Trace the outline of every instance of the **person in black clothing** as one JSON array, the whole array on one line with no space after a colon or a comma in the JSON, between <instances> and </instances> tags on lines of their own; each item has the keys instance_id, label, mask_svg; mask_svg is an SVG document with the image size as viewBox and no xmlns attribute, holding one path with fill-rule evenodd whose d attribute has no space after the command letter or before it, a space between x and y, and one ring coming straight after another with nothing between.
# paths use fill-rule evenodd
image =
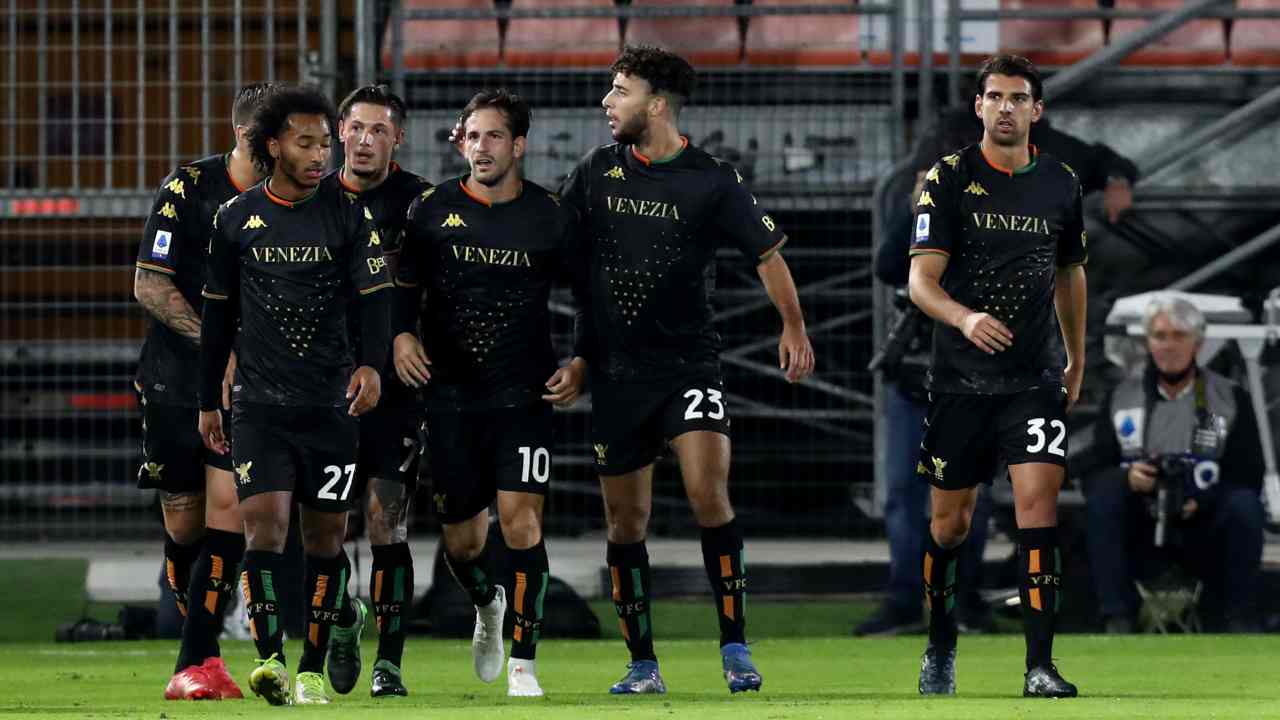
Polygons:
<instances>
[{"instance_id":1,"label":"person in black clothing","mask_svg":"<svg viewBox=\"0 0 1280 720\"><path fill-rule=\"evenodd\" d=\"M1198 608L1210 631L1257 632L1254 605L1263 547L1264 511L1260 495L1264 472L1260 436L1250 397L1242 387L1195 362L1206 332L1205 316L1192 304L1181 298L1163 297L1154 300L1144 312L1149 361L1144 374L1126 379L1111 391L1095 426L1094 455L1106 468L1088 477L1086 503L1090 565L1099 600L1103 625L1108 632L1132 632L1140 603L1133 582L1157 579L1173 560L1203 580L1205 592Z\"/></svg>"},{"instance_id":2,"label":"person in black clothing","mask_svg":"<svg viewBox=\"0 0 1280 720\"><path fill-rule=\"evenodd\" d=\"M1052 661L1052 642L1062 579L1055 507L1065 468L1066 413L1077 398L1083 376L1086 248L1079 181L1070 167L1027 144L1029 129L1043 111L1039 73L1024 57L998 56L987 61L980 71L975 110L985 123L982 142L943 157L927 174L916 205L909 286L911 300L935 321L929 382L930 404L916 472L933 486L930 534L924 556L924 582L930 609L929 643L922 662L919 689L922 694L955 693L956 624L954 615L957 550L968 532L979 483L990 482L998 459L1006 460L1013 488L1020 557L1020 592L1027 649L1024 696L1073 697L1077 689L1061 677Z\"/></svg>"},{"instance_id":3,"label":"person in black clothing","mask_svg":"<svg viewBox=\"0 0 1280 720\"><path fill-rule=\"evenodd\" d=\"M716 250L727 241L753 263L783 322L778 361L787 381L798 382L813 372L813 354L790 270L778 251L788 239L774 219L758 204L732 166L689 144L677 126L679 112L694 90L695 70L681 57L655 47L627 47L612 66L612 86L602 103L615 143L589 152L567 179L562 196L583 215L589 242L591 314L597 351L592 364L592 439L604 497L614 602L631 656L628 674L610 689L617 694L665 692L653 646L650 606L652 591L645 538L651 504L653 464L668 444L674 449L696 521L701 528L705 568L714 591L724 672L731 692L760 688L761 679L745 643L743 540L729 501L730 421L719 363L720 339L713 326L712 283Z\"/></svg>"},{"instance_id":4,"label":"person in black clothing","mask_svg":"<svg viewBox=\"0 0 1280 720\"><path fill-rule=\"evenodd\" d=\"M542 696L534 664L549 573L541 525L553 458L552 407L574 404L584 381L589 348L580 312L584 304L577 213L552 192L521 178L520 161L526 151L531 110L520 97L501 90L477 93L461 113L461 144L472 172L422 193L410 207L397 275L395 366L405 384L425 388L426 422L435 511L442 524L446 561L478 610L472 649L475 670L481 681L492 682L502 672L504 614L508 604L505 589L487 576L485 556L490 504L495 500L512 576L513 644L507 668L508 696ZM560 367L551 340L549 297L554 282L569 278L580 308L573 358Z\"/></svg>"},{"instance_id":5,"label":"person in black clothing","mask_svg":"<svg viewBox=\"0 0 1280 720\"><path fill-rule=\"evenodd\" d=\"M287 87L276 90L258 109L249 136L254 159L271 171L268 179L223 205L216 214L210 242L200 365L200 431L207 447L224 455L229 450L217 407L221 370L236 336L239 357L233 389L233 459L247 543L242 583L260 664L250 677L251 689L272 704L328 703L322 675L331 627L356 624L365 610L348 598L349 562L342 548L348 511L361 495L355 481L358 432L355 419L377 404L389 333L388 279L378 233L358 198L345 192L335 176L325 177L336 117L331 101L312 88ZM282 569L288 520L295 499L302 504L301 522L307 569L304 589L311 614L293 693L284 664L283 636L273 578ZM363 335L359 365L354 371L346 318L352 301L358 301Z\"/></svg>"},{"instance_id":6,"label":"person in black clothing","mask_svg":"<svg viewBox=\"0 0 1280 720\"><path fill-rule=\"evenodd\" d=\"M357 484L365 490L362 502L373 560L370 576L370 592L379 635L377 658L371 676L373 697L407 695L401 671L407 612L411 605L415 569L406 536L410 500L416 488L421 451L419 403L414 391L398 380L388 354L388 368L379 368L383 391L378 405L361 418ZM392 159L403 141L406 110L403 100L384 85L370 85L355 89L339 105L339 135L344 151L344 165L334 173L346 193L353 194L368 209L379 233L381 252L392 278L409 204L432 185L425 178L404 169ZM360 668L358 641L362 623L348 630L340 628L332 633L328 673L335 690L344 694L352 689ZM360 334L357 322L351 336L358 346Z\"/></svg>"},{"instance_id":7,"label":"person in black clothing","mask_svg":"<svg viewBox=\"0 0 1280 720\"><path fill-rule=\"evenodd\" d=\"M137 257L133 294L152 316L135 382L143 417L143 463L138 472L138 487L158 489L165 526L165 575L183 620L182 639L174 674L165 690L165 699L227 699L243 697L221 659L217 638L222 628L222 616L234 593L234 578L244 552L244 534L229 457L206 450L191 420L196 405L201 324L199 295L205 279L205 251L216 208L261 179L261 170L252 160L247 135L253 113L272 87L266 82L242 87L233 104L232 117L236 141L233 150L178 167L163 180L149 213ZM223 406L229 410L229 384L223 383ZM234 355L226 369L227 376L234 370Z\"/></svg>"}]
</instances>

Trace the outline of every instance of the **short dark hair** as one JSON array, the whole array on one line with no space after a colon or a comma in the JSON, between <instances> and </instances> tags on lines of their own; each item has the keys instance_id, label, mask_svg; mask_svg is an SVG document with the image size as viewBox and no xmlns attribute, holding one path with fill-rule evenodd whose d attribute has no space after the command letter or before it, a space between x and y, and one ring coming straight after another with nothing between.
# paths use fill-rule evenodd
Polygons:
<instances>
[{"instance_id":1,"label":"short dark hair","mask_svg":"<svg viewBox=\"0 0 1280 720\"><path fill-rule=\"evenodd\" d=\"M656 46L644 45L627 45L611 66L610 71L644 79L650 84L653 93L673 96L676 100L676 111L689 100L696 86L696 72L687 60L676 54Z\"/></svg>"},{"instance_id":2,"label":"short dark hair","mask_svg":"<svg viewBox=\"0 0 1280 720\"><path fill-rule=\"evenodd\" d=\"M491 108L499 111L503 114L513 138L526 137L530 126L531 118L531 109L527 102L518 95L502 88L494 90L482 90L473 97L462 111L459 120L465 131L465 125L470 116L481 109Z\"/></svg>"},{"instance_id":3,"label":"short dark hair","mask_svg":"<svg viewBox=\"0 0 1280 720\"><path fill-rule=\"evenodd\" d=\"M403 121L407 114L407 109L403 99L394 93L388 85L381 84L363 86L356 89L343 99L339 106L338 111L340 117L345 119L349 116L354 105L358 103L365 103L383 106L390 109L392 122L397 128L402 126Z\"/></svg>"},{"instance_id":4,"label":"short dark hair","mask_svg":"<svg viewBox=\"0 0 1280 720\"><path fill-rule=\"evenodd\" d=\"M1031 86L1033 100L1038 101L1042 99L1043 84L1039 71L1031 61L1024 57L1016 55L1002 54L990 58L979 68L977 86L979 96L985 94L985 82L990 75L1001 75L1026 78Z\"/></svg>"},{"instance_id":5,"label":"short dark hair","mask_svg":"<svg viewBox=\"0 0 1280 720\"><path fill-rule=\"evenodd\" d=\"M253 122L248 132L252 160L267 173L273 172L275 161L269 151L268 140L277 139L287 128L288 117L292 114L323 115L329 124L330 135L336 131L336 112L331 101L325 94L315 87L294 85L279 85L268 94L258 107L253 117Z\"/></svg>"},{"instance_id":6,"label":"short dark hair","mask_svg":"<svg viewBox=\"0 0 1280 720\"><path fill-rule=\"evenodd\" d=\"M232 112L233 125L242 126L250 124L257 109L272 90L276 87L276 83L266 82L250 83L241 88L234 98Z\"/></svg>"}]
</instances>

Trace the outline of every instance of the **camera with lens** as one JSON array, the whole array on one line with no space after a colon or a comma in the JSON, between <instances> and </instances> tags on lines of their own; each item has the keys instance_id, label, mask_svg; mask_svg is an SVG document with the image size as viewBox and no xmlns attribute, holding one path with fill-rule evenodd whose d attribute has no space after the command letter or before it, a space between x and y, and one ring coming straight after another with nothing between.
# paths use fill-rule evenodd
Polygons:
<instances>
[{"instance_id":1,"label":"camera with lens","mask_svg":"<svg viewBox=\"0 0 1280 720\"><path fill-rule=\"evenodd\" d=\"M1157 468L1156 479L1156 496L1151 510L1156 521L1154 533L1154 545L1161 548L1173 543L1173 522L1181 517L1182 509L1189 492L1195 492L1188 487L1194 484L1192 475L1195 462L1193 458L1183 454L1163 454L1150 459L1151 464Z\"/></svg>"}]
</instances>

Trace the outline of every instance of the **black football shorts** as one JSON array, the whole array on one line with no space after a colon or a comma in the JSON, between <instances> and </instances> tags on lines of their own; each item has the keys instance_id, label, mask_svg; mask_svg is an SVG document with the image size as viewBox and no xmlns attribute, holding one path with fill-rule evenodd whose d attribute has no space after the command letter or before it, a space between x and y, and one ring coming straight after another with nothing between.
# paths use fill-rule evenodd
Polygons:
<instances>
[{"instance_id":1,"label":"black football shorts","mask_svg":"<svg viewBox=\"0 0 1280 720\"><path fill-rule=\"evenodd\" d=\"M308 507L327 512L344 512L356 506L364 491L356 476L359 431L356 418L349 416L347 406L294 407L236 401L233 405L232 446L238 496L242 500L262 492L291 491L296 501Z\"/></svg>"},{"instance_id":2,"label":"black football shorts","mask_svg":"<svg viewBox=\"0 0 1280 720\"><path fill-rule=\"evenodd\" d=\"M592 419L591 434L597 473L609 476L625 474L650 464L660 457L671 440L687 432L704 430L730 435L730 418L722 380L717 374L699 375L662 381L640 382L633 381L617 382L598 375L592 378Z\"/></svg>"},{"instance_id":3,"label":"black football shorts","mask_svg":"<svg viewBox=\"0 0 1280 720\"><path fill-rule=\"evenodd\" d=\"M362 486L367 486L369 478L378 477L405 485L410 496L416 489L421 459L425 450L422 426L423 422L420 406L410 398L394 398L384 393L382 399L376 407L359 418L360 435L357 475Z\"/></svg>"},{"instance_id":4,"label":"black football shorts","mask_svg":"<svg viewBox=\"0 0 1280 720\"><path fill-rule=\"evenodd\" d=\"M1011 465L1027 463L1048 463L1065 467L1067 450L1066 393L1062 386L1047 386L1004 395L950 394L931 394L916 472L934 486L946 490L961 490L992 481L1000 460Z\"/></svg>"},{"instance_id":5,"label":"black football shorts","mask_svg":"<svg viewBox=\"0 0 1280 720\"><path fill-rule=\"evenodd\" d=\"M207 450L198 431L198 412L196 408L165 404L151 401L144 391L137 391L142 417L142 463L138 469L137 486L143 489L157 489L168 493L183 494L204 493L206 488L205 466L231 471L231 455L223 455ZM230 415L223 411L224 429L230 429Z\"/></svg>"},{"instance_id":6,"label":"black football shorts","mask_svg":"<svg viewBox=\"0 0 1280 720\"><path fill-rule=\"evenodd\" d=\"M551 406L545 402L513 407L471 410L427 410L426 431L432 490L432 506L439 520L445 524L454 524L474 517L494 501L497 491L521 492L546 495L550 480L554 437Z\"/></svg>"}]
</instances>

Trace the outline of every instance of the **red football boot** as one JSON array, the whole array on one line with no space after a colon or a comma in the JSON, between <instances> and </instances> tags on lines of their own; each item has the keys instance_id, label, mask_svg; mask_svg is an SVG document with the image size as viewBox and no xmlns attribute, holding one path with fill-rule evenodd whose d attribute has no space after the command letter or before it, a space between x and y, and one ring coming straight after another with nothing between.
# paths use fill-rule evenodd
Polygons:
<instances>
[{"instance_id":1,"label":"red football boot","mask_svg":"<svg viewBox=\"0 0 1280 720\"><path fill-rule=\"evenodd\" d=\"M222 699L244 699L242 692L229 673L222 658L218 657L208 657L201 666L207 675L211 684L217 691Z\"/></svg>"},{"instance_id":2,"label":"red football boot","mask_svg":"<svg viewBox=\"0 0 1280 720\"><path fill-rule=\"evenodd\" d=\"M221 696L205 669L201 666L192 665L174 674L166 687L164 695L166 700L219 700Z\"/></svg>"}]
</instances>

